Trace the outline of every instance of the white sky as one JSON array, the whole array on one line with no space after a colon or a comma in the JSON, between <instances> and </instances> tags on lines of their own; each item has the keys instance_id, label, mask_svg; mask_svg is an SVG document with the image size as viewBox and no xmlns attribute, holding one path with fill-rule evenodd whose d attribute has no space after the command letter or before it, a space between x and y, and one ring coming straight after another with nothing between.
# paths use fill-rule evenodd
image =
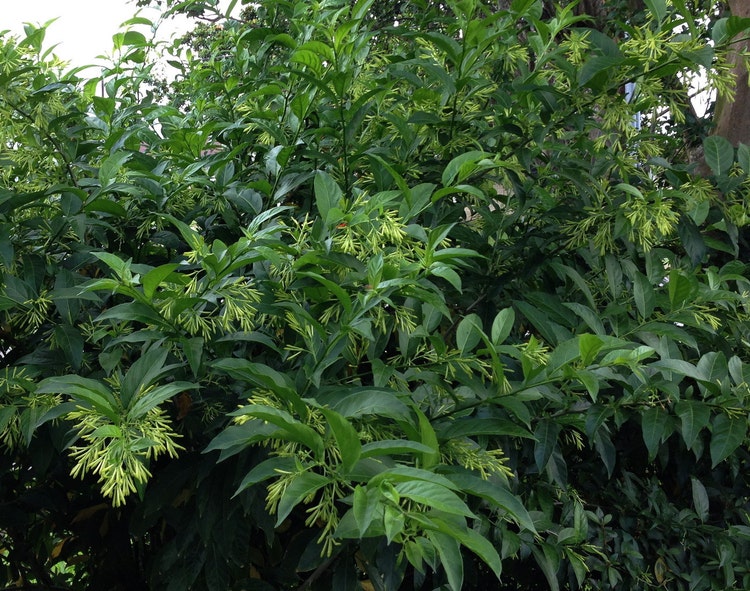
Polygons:
<instances>
[{"instance_id":1,"label":"white sky","mask_svg":"<svg viewBox=\"0 0 750 591\"><path fill-rule=\"evenodd\" d=\"M72 66L79 66L102 62L95 57L104 54L112 54L112 36L120 30L121 23L133 17L137 10L134 2L126 0L0 0L0 31L9 30L20 37L24 36L23 23L29 22L37 26L57 17L56 21L49 26L44 44L45 48L57 45L54 51L59 57L70 62ZM160 38L168 38L176 30L184 30L186 25L184 20L168 27L165 23L160 29ZM158 19L158 11L151 9L141 9L140 15L153 20ZM141 25L134 27L150 37L150 32L148 26Z\"/></svg>"}]
</instances>

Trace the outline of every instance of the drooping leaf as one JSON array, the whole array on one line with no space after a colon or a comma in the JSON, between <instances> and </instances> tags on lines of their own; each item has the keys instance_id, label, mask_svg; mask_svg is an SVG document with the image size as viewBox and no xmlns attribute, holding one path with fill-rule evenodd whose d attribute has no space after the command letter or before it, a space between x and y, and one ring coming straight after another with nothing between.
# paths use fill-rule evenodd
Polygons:
<instances>
[{"instance_id":1,"label":"drooping leaf","mask_svg":"<svg viewBox=\"0 0 750 591\"><path fill-rule=\"evenodd\" d=\"M540 421L535 430L534 435L536 439L534 450L534 457L536 462L537 468L541 471L545 469L554 450L557 445L558 437L562 429L561 424L555 421L545 419Z\"/></svg>"},{"instance_id":2,"label":"drooping leaf","mask_svg":"<svg viewBox=\"0 0 750 591\"><path fill-rule=\"evenodd\" d=\"M326 476L310 471L305 471L300 473L296 476L285 490L279 502L277 513L276 526L281 525L295 507L310 497L318 490L330 482Z\"/></svg>"},{"instance_id":3,"label":"drooping leaf","mask_svg":"<svg viewBox=\"0 0 750 591\"><path fill-rule=\"evenodd\" d=\"M678 401L675 406L675 411L681 420L681 430L683 438L688 449L692 449L701 430L705 428L709 427L710 411L710 407L702 401L698 400L687 399Z\"/></svg>"},{"instance_id":4,"label":"drooping leaf","mask_svg":"<svg viewBox=\"0 0 750 591\"><path fill-rule=\"evenodd\" d=\"M712 422L712 432L710 446L710 451L712 467L716 467L721 462L730 456L743 442L747 433L747 417L731 417L724 413L716 415Z\"/></svg>"},{"instance_id":5,"label":"drooping leaf","mask_svg":"<svg viewBox=\"0 0 750 591\"><path fill-rule=\"evenodd\" d=\"M643 438L649 454L649 461L653 461L658 451L664 437L667 431L668 416L661 408L653 407L645 410L641 415L641 425Z\"/></svg>"}]
</instances>

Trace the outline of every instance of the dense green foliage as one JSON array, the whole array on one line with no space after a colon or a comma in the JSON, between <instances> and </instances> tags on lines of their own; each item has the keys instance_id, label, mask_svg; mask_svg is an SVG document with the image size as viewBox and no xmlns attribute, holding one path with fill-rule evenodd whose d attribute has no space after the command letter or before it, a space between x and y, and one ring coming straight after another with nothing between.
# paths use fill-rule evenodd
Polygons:
<instances>
[{"instance_id":1,"label":"dense green foliage","mask_svg":"<svg viewBox=\"0 0 750 591\"><path fill-rule=\"evenodd\" d=\"M715 137L700 138L688 122L684 79L704 69L715 88L731 91L722 51L749 23L733 18L714 21L710 43L683 1L652 0L641 27L619 24L617 40L595 29L568 4L551 12L538 0L514 0L506 11L474 0L402 3L409 25L373 17L372 1L270 1L194 36L194 48L174 46L170 60L181 72L173 85L154 87L154 47L135 29L116 36L119 60L98 79L84 80L42 56L43 29L29 28L26 40L0 38L0 357L0 580L84 589L251 590L667 589L689 590L750 588L750 537L747 429L750 406L748 211L750 148ZM710 176L695 175L686 142L702 142ZM635 83L634 97L626 101L625 83Z\"/></svg>"}]
</instances>

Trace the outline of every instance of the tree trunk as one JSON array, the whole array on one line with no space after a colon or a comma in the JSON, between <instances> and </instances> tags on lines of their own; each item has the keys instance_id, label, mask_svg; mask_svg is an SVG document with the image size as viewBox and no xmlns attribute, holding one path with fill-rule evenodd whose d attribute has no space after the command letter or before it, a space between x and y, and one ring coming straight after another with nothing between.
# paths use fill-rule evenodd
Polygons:
<instances>
[{"instance_id":1,"label":"tree trunk","mask_svg":"<svg viewBox=\"0 0 750 591\"><path fill-rule=\"evenodd\" d=\"M733 65L733 73L736 77L735 96L731 99L719 98L716 105L715 118L716 125L715 134L725 137L735 146L741 142L750 145L750 87L748 83L748 71L739 53L750 48L750 41L745 40L737 43L736 47L730 56L730 60ZM729 0L728 5L733 16L744 17L750 17L750 2L746 0Z\"/></svg>"}]
</instances>

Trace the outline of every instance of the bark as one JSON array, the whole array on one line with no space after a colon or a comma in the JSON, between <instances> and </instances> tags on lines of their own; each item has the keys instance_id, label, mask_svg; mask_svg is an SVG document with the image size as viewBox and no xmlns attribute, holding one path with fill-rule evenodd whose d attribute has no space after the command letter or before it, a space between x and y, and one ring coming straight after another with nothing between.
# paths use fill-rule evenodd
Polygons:
<instances>
[{"instance_id":1,"label":"bark","mask_svg":"<svg viewBox=\"0 0 750 591\"><path fill-rule=\"evenodd\" d=\"M730 56L730 61L733 65L732 71L736 78L736 89L734 98L730 100L721 97L717 102L715 113L715 134L725 137L735 146L741 142L750 145L750 87L748 83L748 71L739 53L750 48L750 41L744 40L737 42L734 50ZM750 17L750 2L746 0L729 0L728 4L732 15L740 17Z\"/></svg>"}]
</instances>

